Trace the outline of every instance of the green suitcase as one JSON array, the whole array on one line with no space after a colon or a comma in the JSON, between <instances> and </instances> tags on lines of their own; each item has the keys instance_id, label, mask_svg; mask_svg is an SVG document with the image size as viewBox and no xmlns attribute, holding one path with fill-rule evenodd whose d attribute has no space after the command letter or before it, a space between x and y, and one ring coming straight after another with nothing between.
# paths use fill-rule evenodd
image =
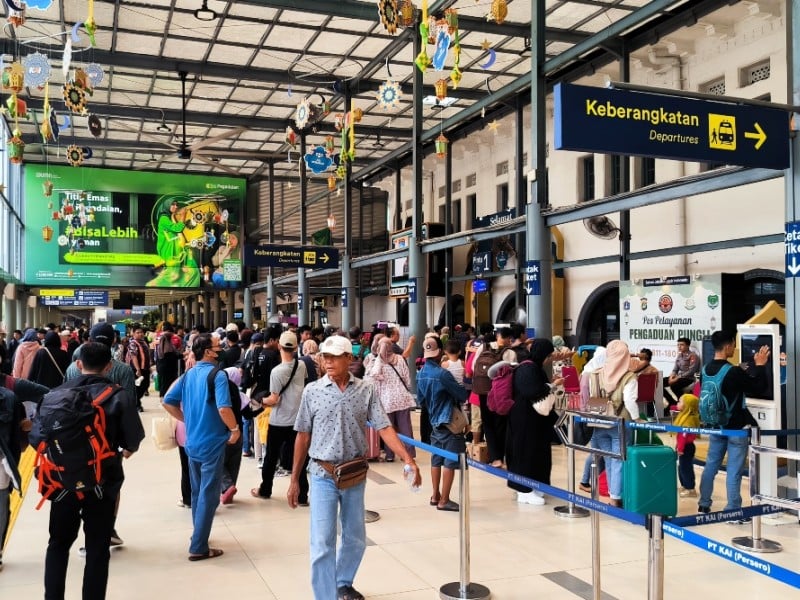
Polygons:
<instances>
[{"instance_id":1,"label":"green suitcase","mask_svg":"<svg viewBox=\"0 0 800 600\"><path fill-rule=\"evenodd\" d=\"M635 445L627 447L627 454L623 469L623 509L642 514L659 514L667 516L676 516L678 504L677 483L677 453L673 448L661 445Z\"/></svg>"}]
</instances>

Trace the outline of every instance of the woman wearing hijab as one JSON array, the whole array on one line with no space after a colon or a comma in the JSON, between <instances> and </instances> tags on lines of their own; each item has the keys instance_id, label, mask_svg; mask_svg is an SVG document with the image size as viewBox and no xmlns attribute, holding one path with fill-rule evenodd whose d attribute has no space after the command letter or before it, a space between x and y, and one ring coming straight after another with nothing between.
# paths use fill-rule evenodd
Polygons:
<instances>
[{"instance_id":1,"label":"woman wearing hijab","mask_svg":"<svg viewBox=\"0 0 800 600\"><path fill-rule=\"evenodd\" d=\"M66 370L71 364L70 356L61 346L61 339L58 333L50 330L45 336L43 348L41 346L34 356L29 375L29 379L39 384L52 389L64 383Z\"/></svg>"},{"instance_id":2,"label":"woman wearing hijab","mask_svg":"<svg viewBox=\"0 0 800 600\"><path fill-rule=\"evenodd\" d=\"M363 359L363 365L366 373L370 368L373 362L377 359L378 353L378 349L380 340L386 337L383 333L379 333L372 336L372 342L370 348L370 353L366 355Z\"/></svg>"},{"instance_id":3,"label":"woman wearing hijab","mask_svg":"<svg viewBox=\"0 0 800 600\"><path fill-rule=\"evenodd\" d=\"M409 390L410 378L408 367L402 356L393 352L392 341L385 336L378 342L377 351L377 358L371 362L370 367L365 374L365 380L371 381L386 413L390 422L397 432L413 439L413 433L410 413L416 403ZM394 452L386 445L385 462L394 462ZM408 444L404 444L410 456L415 457L415 448Z\"/></svg>"},{"instance_id":4,"label":"woman wearing hijab","mask_svg":"<svg viewBox=\"0 0 800 600\"><path fill-rule=\"evenodd\" d=\"M599 389L592 389L590 394L594 397L599 396L602 389L606 396L613 399L621 396L620 403L615 402L615 413L626 420L638 420L638 381L631 367L632 360L627 344L620 340L614 340L606 347L606 361L604 366L597 371L599 376L592 379L592 384L597 384ZM621 459L605 457L610 500L612 506L622 507L623 476ZM622 443L627 442L620 439L618 428L616 426L609 428L595 428L592 438L592 447L602 450L618 454Z\"/></svg>"},{"instance_id":5,"label":"woman wearing hijab","mask_svg":"<svg viewBox=\"0 0 800 600\"><path fill-rule=\"evenodd\" d=\"M306 384L316 381L320 377L321 372L319 369L320 362L320 357L318 357L319 347L316 341L312 339L307 339L302 346L302 355L300 359L305 363L307 376L306 379Z\"/></svg>"},{"instance_id":6,"label":"woman wearing hijab","mask_svg":"<svg viewBox=\"0 0 800 600\"><path fill-rule=\"evenodd\" d=\"M513 380L515 401L508 415L507 422L506 457L507 469L511 472L549 485L552 462L551 445L553 426L558 418L551 406L543 416L533 405L549 396L552 385L558 385L559 379L550 384L543 365L555 350L551 340L537 338L532 341L530 352L530 362L521 363L514 373ZM543 494L528 487L508 480L507 486L517 491L517 499L519 503L542 505L546 503Z\"/></svg>"},{"instance_id":7,"label":"woman wearing hijab","mask_svg":"<svg viewBox=\"0 0 800 600\"><path fill-rule=\"evenodd\" d=\"M584 407L588 404L589 396L589 385L590 375L605 365L606 359L606 348L602 346L598 346L595 350L592 358L586 363L580 377L580 392L582 400L582 406ZM586 455L583 472L579 485L579 487L583 492L591 493L591 464L596 461L598 468L598 473L602 472L605 467L604 457L600 456L594 457L591 453ZM585 439L590 440L584 443L589 443L593 434L594 428L589 427L584 423L576 424L585 429Z\"/></svg>"},{"instance_id":8,"label":"woman wearing hijab","mask_svg":"<svg viewBox=\"0 0 800 600\"><path fill-rule=\"evenodd\" d=\"M29 379L31 374L34 358L36 354L41 348L41 346L36 329L30 328L26 329L22 339L14 354L14 362L12 370L12 377L20 379Z\"/></svg>"}]
</instances>

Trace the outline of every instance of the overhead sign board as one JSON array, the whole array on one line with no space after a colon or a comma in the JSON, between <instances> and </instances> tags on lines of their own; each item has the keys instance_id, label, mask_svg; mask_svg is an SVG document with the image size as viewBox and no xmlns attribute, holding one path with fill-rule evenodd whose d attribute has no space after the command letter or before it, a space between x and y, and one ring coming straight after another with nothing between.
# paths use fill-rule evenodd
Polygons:
<instances>
[{"instance_id":1,"label":"overhead sign board","mask_svg":"<svg viewBox=\"0 0 800 600\"><path fill-rule=\"evenodd\" d=\"M800 221L786 223L785 234L785 277L789 278L797 277L800 272L800 242Z\"/></svg>"},{"instance_id":2,"label":"overhead sign board","mask_svg":"<svg viewBox=\"0 0 800 600\"><path fill-rule=\"evenodd\" d=\"M81 306L86 307L105 306L109 306L109 293L105 291L60 290L41 290L49 292L49 294L40 294L40 304L44 306Z\"/></svg>"},{"instance_id":3,"label":"overhead sign board","mask_svg":"<svg viewBox=\"0 0 800 600\"><path fill-rule=\"evenodd\" d=\"M253 245L246 245L244 255L244 264L249 267L309 268L339 268L339 250L332 247L310 246Z\"/></svg>"},{"instance_id":4,"label":"overhead sign board","mask_svg":"<svg viewBox=\"0 0 800 600\"><path fill-rule=\"evenodd\" d=\"M541 295L541 266L539 260L529 260L526 262L525 275L525 288L527 296L536 296Z\"/></svg>"},{"instance_id":5,"label":"overhead sign board","mask_svg":"<svg viewBox=\"0 0 800 600\"><path fill-rule=\"evenodd\" d=\"M671 96L668 89L662 94L647 92L581 86L561 83L556 85L554 91L554 114L555 128L554 145L556 149L643 156L680 160L780 169L789 167L789 116L781 109Z\"/></svg>"}]
</instances>

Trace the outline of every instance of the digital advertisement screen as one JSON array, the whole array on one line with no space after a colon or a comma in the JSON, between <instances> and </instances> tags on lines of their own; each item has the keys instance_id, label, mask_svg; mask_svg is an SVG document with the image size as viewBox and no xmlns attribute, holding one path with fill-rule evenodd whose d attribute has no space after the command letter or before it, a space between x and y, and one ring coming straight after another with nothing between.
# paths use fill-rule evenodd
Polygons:
<instances>
[{"instance_id":1,"label":"digital advertisement screen","mask_svg":"<svg viewBox=\"0 0 800 600\"><path fill-rule=\"evenodd\" d=\"M25 221L25 283L31 286L197 288L236 288L242 284L241 244L242 240L241 220L246 192L246 180L242 178L44 165L26 165L24 175Z\"/></svg>"}]
</instances>

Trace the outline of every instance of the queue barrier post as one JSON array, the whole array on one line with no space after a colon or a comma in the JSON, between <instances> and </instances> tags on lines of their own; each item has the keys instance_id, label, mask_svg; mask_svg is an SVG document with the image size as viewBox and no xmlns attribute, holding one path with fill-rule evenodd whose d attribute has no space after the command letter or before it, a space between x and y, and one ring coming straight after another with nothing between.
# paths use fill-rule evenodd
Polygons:
<instances>
[{"instance_id":1,"label":"queue barrier post","mask_svg":"<svg viewBox=\"0 0 800 600\"><path fill-rule=\"evenodd\" d=\"M752 519L752 531L751 536L734 537L731 541L731 545L736 548L757 553L776 553L782 551L782 545L777 541L761 538L761 515L754 515ZM761 434L758 428L751 428L751 444L748 455L751 503L755 506L761 503L761 497L759 489L761 462L760 458Z\"/></svg>"},{"instance_id":2,"label":"queue barrier post","mask_svg":"<svg viewBox=\"0 0 800 600\"><path fill-rule=\"evenodd\" d=\"M573 447L574 439L575 415L571 413L567 413L567 438L570 443L566 444L567 452L567 488L570 493L575 493L575 451ZM554 507L554 511L557 516L564 518L584 518L589 516L590 511L584 508L576 506L572 501L565 505L561 505Z\"/></svg>"},{"instance_id":3,"label":"queue barrier post","mask_svg":"<svg viewBox=\"0 0 800 600\"><path fill-rule=\"evenodd\" d=\"M469 512L470 508L468 467L466 453L459 453L459 498L460 508L459 512L460 522L460 581L447 583L440 587L440 599L445 600L488 600L491 596L490 590L481 584L470 582L470 525Z\"/></svg>"},{"instance_id":4,"label":"queue barrier post","mask_svg":"<svg viewBox=\"0 0 800 600\"><path fill-rule=\"evenodd\" d=\"M591 540L592 562L592 578L593 600L601 600L602 595L601 580L600 534L600 516L596 509L591 512ZM598 481L599 483L599 468L594 455L591 467L592 499L598 502L599 498Z\"/></svg>"},{"instance_id":5,"label":"queue barrier post","mask_svg":"<svg viewBox=\"0 0 800 600\"><path fill-rule=\"evenodd\" d=\"M663 600L664 584L664 546L663 519L662 515L652 514L648 516L647 526L649 535L648 560L648 600Z\"/></svg>"}]
</instances>

